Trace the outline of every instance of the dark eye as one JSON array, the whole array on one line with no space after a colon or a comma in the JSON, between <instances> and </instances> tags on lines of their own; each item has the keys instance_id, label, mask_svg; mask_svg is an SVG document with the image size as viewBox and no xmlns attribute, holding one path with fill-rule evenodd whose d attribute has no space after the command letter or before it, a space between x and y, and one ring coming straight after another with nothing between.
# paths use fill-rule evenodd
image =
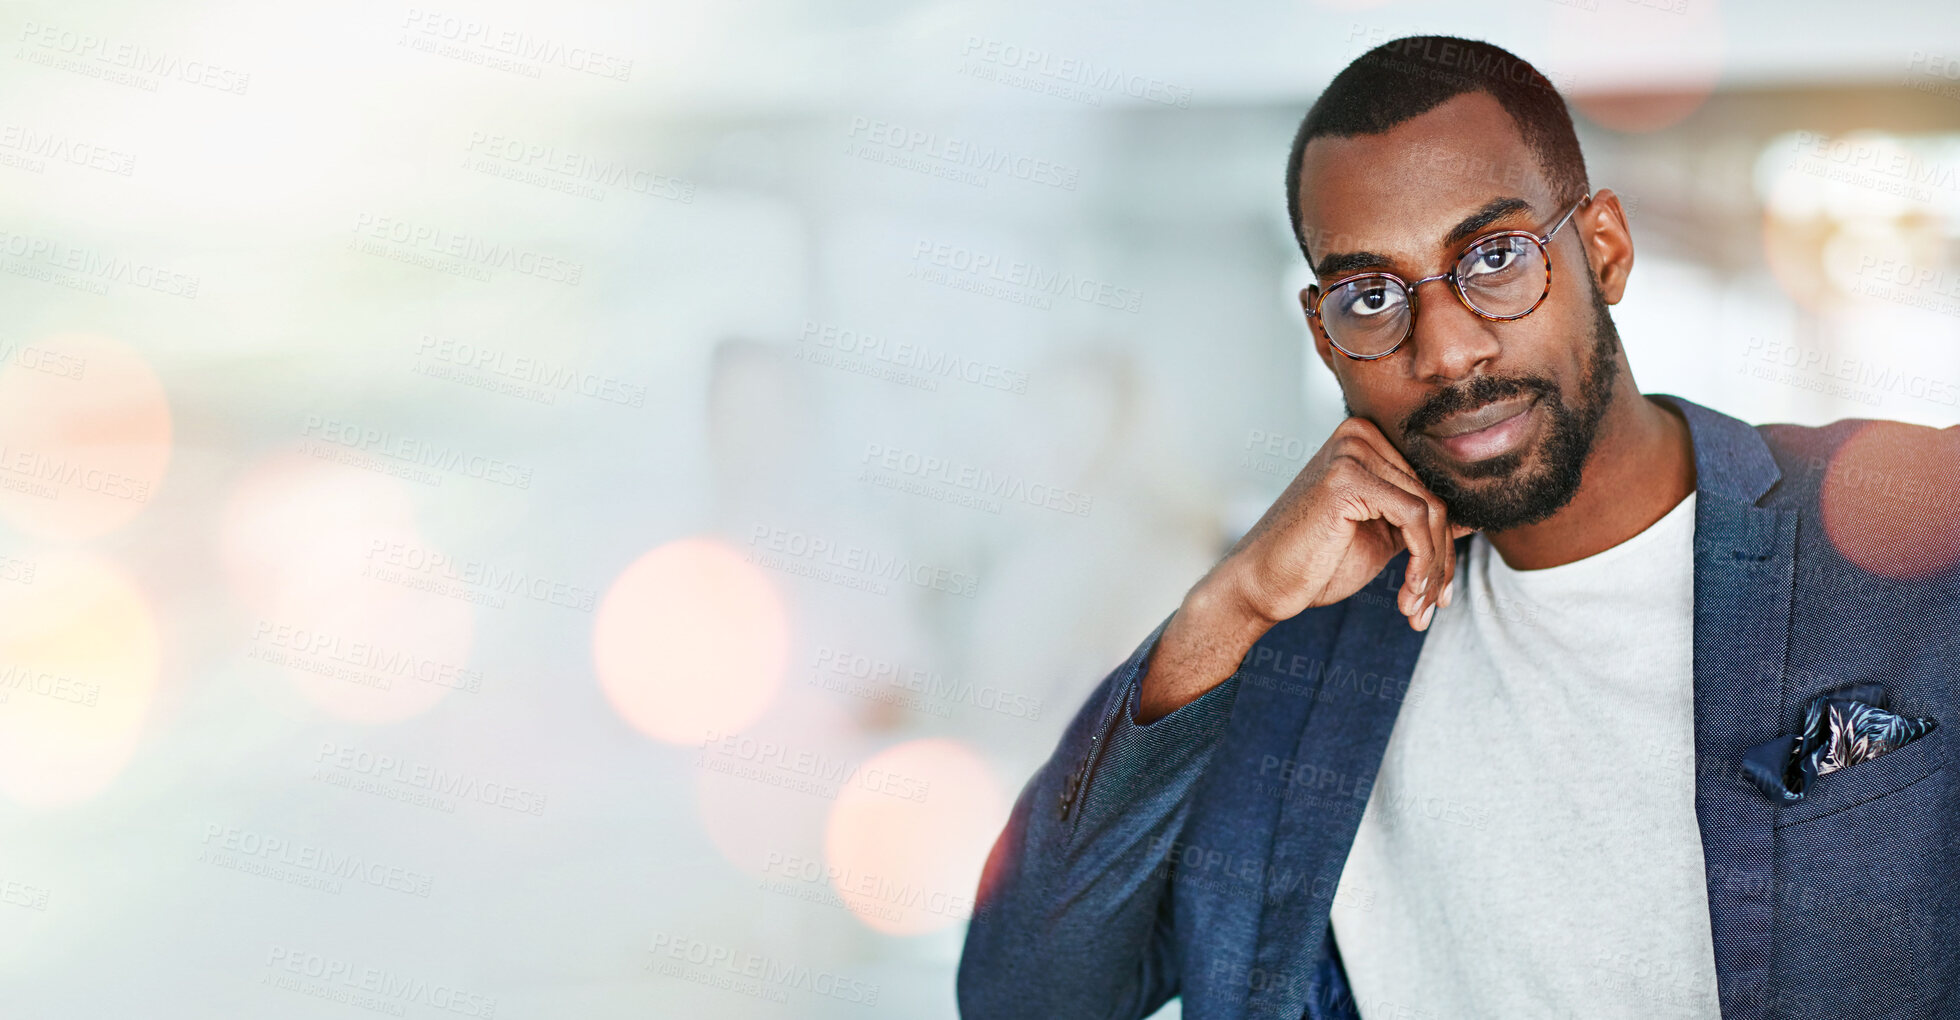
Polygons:
<instances>
[{"instance_id":1,"label":"dark eye","mask_svg":"<svg viewBox=\"0 0 1960 1020\"><path fill-rule=\"evenodd\" d=\"M1470 252L1459 275L1468 279L1497 277L1516 270L1527 252L1527 242L1519 238L1506 238L1493 241L1479 247Z\"/></svg>"},{"instance_id":2,"label":"dark eye","mask_svg":"<svg viewBox=\"0 0 1960 1020\"><path fill-rule=\"evenodd\" d=\"M1340 305L1348 314L1360 317L1370 317L1392 312L1401 306L1402 298L1399 290L1380 281L1368 281L1343 288L1349 292Z\"/></svg>"}]
</instances>

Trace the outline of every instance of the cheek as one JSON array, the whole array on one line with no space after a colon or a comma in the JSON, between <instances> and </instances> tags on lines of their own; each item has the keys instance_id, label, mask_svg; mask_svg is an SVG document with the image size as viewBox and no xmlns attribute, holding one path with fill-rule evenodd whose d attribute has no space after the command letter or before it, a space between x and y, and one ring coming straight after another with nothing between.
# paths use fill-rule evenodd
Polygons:
<instances>
[{"instance_id":1,"label":"cheek","mask_svg":"<svg viewBox=\"0 0 1960 1020\"><path fill-rule=\"evenodd\" d=\"M1546 377L1563 385L1577 381L1590 357L1594 333L1591 313L1583 306L1575 307L1556 294L1525 319L1499 324L1505 363L1495 374L1520 374Z\"/></svg>"},{"instance_id":2,"label":"cheek","mask_svg":"<svg viewBox=\"0 0 1960 1020\"><path fill-rule=\"evenodd\" d=\"M1429 392L1399 377L1365 378L1367 373L1350 373L1341 380L1349 414L1373 421L1398 449L1404 448L1399 424L1427 398Z\"/></svg>"}]
</instances>

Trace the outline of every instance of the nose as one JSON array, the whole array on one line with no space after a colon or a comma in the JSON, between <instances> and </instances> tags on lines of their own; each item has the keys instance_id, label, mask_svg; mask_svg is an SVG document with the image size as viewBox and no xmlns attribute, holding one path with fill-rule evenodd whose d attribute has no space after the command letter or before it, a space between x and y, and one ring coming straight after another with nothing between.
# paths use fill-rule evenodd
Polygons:
<instances>
[{"instance_id":1,"label":"nose","mask_svg":"<svg viewBox=\"0 0 1960 1020\"><path fill-rule=\"evenodd\" d=\"M1417 380L1442 385L1450 385L1483 369L1502 352L1493 323L1476 315L1458 298L1447 279L1437 279L1419 284L1417 302L1414 330L1410 338L1412 347L1411 370Z\"/></svg>"}]
</instances>

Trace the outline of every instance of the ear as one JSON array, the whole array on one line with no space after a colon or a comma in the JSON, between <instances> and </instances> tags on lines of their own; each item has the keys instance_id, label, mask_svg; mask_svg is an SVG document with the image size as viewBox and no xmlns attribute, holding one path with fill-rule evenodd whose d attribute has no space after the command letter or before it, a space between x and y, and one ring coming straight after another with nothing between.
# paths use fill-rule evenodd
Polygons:
<instances>
[{"instance_id":1,"label":"ear","mask_svg":"<svg viewBox=\"0 0 1960 1020\"><path fill-rule=\"evenodd\" d=\"M1313 316L1306 314L1318 296L1318 289L1316 285L1310 285L1299 292L1299 297L1308 332L1313 341L1317 353L1330 372L1334 372L1334 353L1330 344L1315 325Z\"/></svg>"},{"instance_id":2,"label":"ear","mask_svg":"<svg viewBox=\"0 0 1960 1020\"><path fill-rule=\"evenodd\" d=\"M1587 257L1603 299L1609 305L1618 303L1622 296L1634 262L1634 248L1624 209L1615 193L1608 188L1595 192L1592 200L1574 216Z\"/></svg>"}]
</instances>

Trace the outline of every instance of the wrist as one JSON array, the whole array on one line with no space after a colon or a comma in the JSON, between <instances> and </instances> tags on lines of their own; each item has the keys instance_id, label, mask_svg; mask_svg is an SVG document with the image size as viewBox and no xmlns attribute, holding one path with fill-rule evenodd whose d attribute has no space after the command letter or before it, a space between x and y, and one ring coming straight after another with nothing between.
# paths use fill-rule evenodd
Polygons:
<instances>
[{"instance_id":1,"label":"wrist","mask_svg":"<svg viewBox=\"0 0 1960 1020\"><path fill-rule=\"evenodd\" d=\"M1279 621L1254 595L1241 570L1229 561L1209 574L1187 593L1181 608L1193 617L1205 621L1211 628L1230 633L1253 631L1255 637Z\"/></svg>"},{"instance_id":2,"label":"wrist","mask_svg":"<svg viewBox=\"0 0 1960 1020\"><path fill-rule=\"evenodd\" d=\"M1188 593L1179 610L1184 631L1194 639L1193 644L1206 649L1214 656L1226 655L1237 661L1277 622L1257 607L1231 575L1221 573L1202 582Z\"/></svg>"},{"instance_id":3,"label":"wrist","mask_svg":"<svg viewBox=\"0 0 1960 1020\"><path fill-rule=\"evenodd\" d=\"M1270 624L1252 611L1232 588L1208 576L1190 591L1169 622L1141 680L1133 721L1144 726L1192 701L1230 677Z\"/></svg>"}]
</instances>

